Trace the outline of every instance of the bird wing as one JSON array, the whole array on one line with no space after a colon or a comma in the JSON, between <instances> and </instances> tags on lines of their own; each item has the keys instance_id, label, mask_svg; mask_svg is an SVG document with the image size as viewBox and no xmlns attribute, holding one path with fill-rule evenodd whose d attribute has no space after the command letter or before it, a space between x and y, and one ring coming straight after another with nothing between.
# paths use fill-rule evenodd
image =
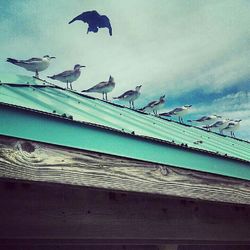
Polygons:
<instances>
[{"instance_id":1,"label":"bird wing","mask_svg":"<svg viewBox=\"0 0 250 250\"><path fill-rule=\"evenodd\" d=\"M201 122L206 121L212 119L210 117L204 116L194 121Z\"/></svg>"},{"instance_id":2,"label":"bird wing","mask_svg":"<svg viewBox=\"0 0 250 250\"><path fill-rule=\"evenodd\" d=\"M29 64L37 63L42 61L42 59L40 58L31 58L27 60L19 60L19 62L23 63L28 65Z\"/></svg>"},{"instance_id":3,"label":"bird wing","mask_svg":"<svg viewBox=\"0 0 250 250\"><path fill-rule=\"evenodd\" d=\"M118 99L128 97L126 96L130 96L135 93L134 92L133 90L130 90L123 93L123 94L117 97Z\"/></svg>"},{"instance_id":4,"label":"bird wing","mask_svg":"<svg viewBox=\"0 0 250 250\"><path fill-rule=\"evenodd\" d=\"M183 108L176 108L169 112L170 115L175 114L177 112L183 111Z\"/></svg>"},{"instance_id":5,"label":"bird wing","mask_svg":"<svg viewBox=\"0 0 250 250\"><path fill-rule=\"evenodd\" d=\"M159 115L164 116L170 116L172 115L168 112L164 112L166 113L162 113Z\"/></svg>"},{"instance_id":6,"label":"bird wing","mask_svg":"<svg viewBox=\"0 0 250 250\"><path fill-rule=\"evenodd\" d=\"M92 26L93 24L97 24L95 25L97 26L98 19L100 18L100 14L97 11L93 10L94 11L90 11L84 12L81 14L72 19L69 23L70 24L75 21L84 21L82 22L87 23Z\"/></svg>"},{"instance_id":7,"label":"bird wing","mask_svg":"<svg viewBox=\"0 0 250 250\"><path fill-rule=\"evenodd\" d=\"M223 124L223 121L217 121L217 122L211 125L211 127L217 127Z\"/></svg>"},{"instance_id":8,"label":"bird wing","mask_svg":"<svg viewBox=\"0 0 250 250\"><path fill-rule=\"evenodd\" d=\"M98 25L96 25L100 28L107 28L109 29L109 33L111 37L112 35L112 28L109 18L105 15L101 15L99 19Z\"/></svg>"},{"instance_id":9,"label":"bird wing","mask_svg":"<svg viewBox=\"0 0 250 250\"><path fill-rule=\"evenodd\" d=\"M235 123L231 122L223 129L226 129L231 128L235 126Z\"/></svg>"},{"instance_id":10,"label":"bird wing","mask_svg":"<svg viewBox=\"0 0 250 250\"><path fill-rule=\"evenodd\" d=\"M153 101L149 103L147 103L149 104L144 107L146 108L147 107L151 107L155 105L158 101Z\"/></svg>"},{"instance_id":11,"label":"bird wing","mask_svg":"<svg viewBox=\"0 0 250 250\"><path fill-rule=\"evenodd\" d=\"M107 86L108 82L104 82L106 81L102 82L101 82L88 89L87 91L92 91L93 90L100 89Z\"/></svg>"},{"instance_id":12,"label":"bird wing","mask_svg":"<svg viewBox=\"0 0 250 250\"><path fill-rule=\"evenodd\" d=\"M64 77L67 77L71 75L73 71L72 70L68 70L66 71L65 71L54 76Z\"/></svg>"}]
</instances>

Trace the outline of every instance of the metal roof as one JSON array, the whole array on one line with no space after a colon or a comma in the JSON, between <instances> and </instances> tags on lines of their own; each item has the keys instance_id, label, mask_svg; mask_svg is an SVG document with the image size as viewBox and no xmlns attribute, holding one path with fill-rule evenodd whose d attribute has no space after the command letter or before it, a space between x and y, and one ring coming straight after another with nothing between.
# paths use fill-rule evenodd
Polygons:
<instances>
[{"instance_id":1,"label":"metal roof","mask_svg":"<svg viewBox=\"0 0 250 250\"><path fill-rule=\"evenodd\" d=\"M25 76L19 76L4 74L0 74L0 102L6 104L33 110L40 111L70 119L70 120L88 123L108 129L112 129L116 131L142 137L151 140L156 140L173 145L222 156L229 159L234 159L245 162L250 163L250 142L232 138L227 136L223 136L191 126L180 124L176 122L164 119L132 110L128 108L110 103L53 85L41 80Z\"/></svg>"}]
</instances>

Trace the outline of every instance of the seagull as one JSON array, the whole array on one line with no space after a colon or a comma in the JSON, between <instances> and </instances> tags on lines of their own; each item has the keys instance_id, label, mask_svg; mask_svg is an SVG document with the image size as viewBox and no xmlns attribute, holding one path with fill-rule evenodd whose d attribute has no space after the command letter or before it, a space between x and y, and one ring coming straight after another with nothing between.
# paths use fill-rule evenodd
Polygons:
<instances>
[{"instance_id":1,"label":"seagull","mask_svg":"<svg viewBox=\"0 0 250 250\"><path fill-rule=\"evenodd\" d=\"M68 70L58 74L51 76L46 76L51 79L60 81L66 83L67 83L67 89L70 82L70 87L72 90L72 82L76 81L80 76L81 72L80 69L87 66L81 66L83 65L76 64L73 70Z\"/></svg>"},{"instance_id":2,"label":"seagull","mask_svg":"<svg viewBox=\"0 0 250 250\"><path fill-rule=\"evenodd\" d=\"M84 23L88 23L88 27L87 34L90 32L98 33L98 28L108 28L110 36L112 36L112 29L109 18L108 17L104 15L100 15L97 11L93 10L91 11L87 11L77 16L68 23L70 24L76 21L83 21Z\"/></svg>"},{"instance_id":3,"label":"seagull","mask_svg":"<svg viewBox=\"0 0 250 250\"><path fill-rule=\"evenodd\" d=\"M187 114L189 110L192 106L193 105L185 105L181 107L178 107L170 111L165 113L162 113L159 115L164 116L170 116L174 115L178 116L179 121L180 123L184 123L183 120L183 118L182 117Z\"/></svg>"},{"instance_id":4,"label":"seagull","mask_svg":"<svg viewBox=\"0 0 250 250\"><path fill-rule=\"evenodd\" d=\"M19 60L12 58L7 58L7 60L6 61L13 64L26 69L26 70L31 71L36 73L35 77L39 77L39 72L44 70L47 69L50 63L50 60L55 58L48 55L46 55L41 58L31 58L27 60Z\"/></svg>"},{"instance_id":5,"label":"seagull","mask_svg":"<svg viewBox=\"0 0 250 250\"><path fill-rule=\"evenodd\" d=\"M140 86L136 86L135 90L131 90L127 91L121 95L117 97L112 98L115 99L124 100L129 102L130 108L132 108L132 106L134 110L135 106L134 108L134 101L140 96L140 90L142 86L143 85L138 85Z\"/></svg>"},{"instance_id":6,"label":"seagull","mask_svg":"<svg viewBox=\"0 0 250 250\"><path fill-rule=\"evenodd\" d=\"M140 111L147 112L149 113L153 111L153 112L156 116L158 114L158 110L162 108L162 106L163 108L166 101L165 99L165 95L162 96L158 99L160 100L156 100L151 102L144 107L140 109Z\"/></svg>"},{"instance_id":7,"label":"seagull","mask_svg":"<svg viewBox=\"0 0 250 250\"><path fill-rule=\"evenodd\" d=\"M211 125L207 126L208 129L218 129L221 134L223 134L223 129L227 127L230 121L230 119L222 119L224 120L220 120L216 122Z\"/></svg>"},{"instance_id":8,"label":"seagull","mask_svg":"<svg viewBox=\"0 0 250 250\"><path fill-rule=\"evenodd\" d=\"M215 123L215 121L223 117L216 115L211 115L209 116L202 116L201 118L194 120L188 120L188 122L194 122L198 123L202 125L205 125L206 127L214 123Z\"/></svg>"},{"instance_id":9,"label":"seagull","mask_svg":"<svg viewBox=\"0 0 250 250\"><path fill-rule=\"evenodd\" d=\"M108 100L107 97L107 93L111 92L114 89L115 85L114 78L111 76L110 76L108 81L104 81L99 83L92 87L86 90L80 91L83 92L89 92L102 93L103 100Z\"/></svg>"},{"instance_id":10,"label":"seagull","mask_svg":"<svg viewBox=\"0 0 250 250\"><path fill-rule=\"evenodd\" d=\"M239 129L241 120L240 119L238 120L230 121L227 126L223 129L223 131L230 132L230 133L232 137L235 137L234 131Z\"/></svg>"}]
</instances>

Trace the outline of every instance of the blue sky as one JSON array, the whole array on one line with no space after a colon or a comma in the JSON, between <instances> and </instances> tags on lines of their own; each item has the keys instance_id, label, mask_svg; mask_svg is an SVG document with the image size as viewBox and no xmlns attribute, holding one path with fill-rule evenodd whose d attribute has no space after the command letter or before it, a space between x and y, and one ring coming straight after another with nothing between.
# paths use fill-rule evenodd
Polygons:
<instances>
[{"instance_id":1,"label":"blue sky","mask_svg":"<svg viewBox=\"0 0 250 250\"><path fill-rule=\"evenodd\" d=\"M61 0L20 0L0 0L0 17L1 71L22 74L31 74L4 61L8 57L24 59L48 54L57 58L46 71L41 73L41 78L72 68L74 64L82 64L87 66L78 81L74 83L74 89L79 90L87 88L98 82L108 79L110 74L114 77L117 84L111 96L115 96L129 89L133 89L137 84L142 84L142 94L136 105L140 107L163 94L167 95L167 103L164 111L179 105L194 104L189 118L216 113L232 119L243 119L240 131L236 133L241 138L250 139L250 17L250 1L246 0L195 1L161 0ZM68 26L71 19L82 12L94 9L110 17L113 28L113 36L109 37L107 29L101 29L97 34L93 33L86 34L87 25L78 21Z\"/></svg>"}]
</instances>

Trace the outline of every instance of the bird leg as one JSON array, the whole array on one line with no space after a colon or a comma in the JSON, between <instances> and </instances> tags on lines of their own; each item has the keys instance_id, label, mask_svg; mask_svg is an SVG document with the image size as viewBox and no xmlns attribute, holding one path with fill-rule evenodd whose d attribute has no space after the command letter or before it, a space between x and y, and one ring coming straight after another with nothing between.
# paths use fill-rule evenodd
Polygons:
<instances>
[{"instance_id":1,"label":"bird leg","mask_svg":"<svg viewBox=\"0 0 250 250\"><path fill-rule=\"evenodd\" d=\"M129 107L132 108L131 103L131 101L129 101Z\"/></svg>"},{"instance_id":2,"label":"bird leg","mask_svg":"<svg viewBox=\"0 0 250 250\"><path fill-rule=\"evenodd\" d=\"M66 85L67 90L68 88L68 84L69 82L67 80Z\"/></svg>"},{"instance_id":3,"label":"bird leg","mask_svg":"<svg viewBox=\"0 0 250 250\"><path fill-rule=\"evenodd\" d=\"M135 109L134 102L135 101L132 101L132 105L133 109Z\"/></svg>"},{"instance_id":4,"label":"bird leg","mask_svg":"<svg viewBox=\"0 0 250 250\"><path fill-rule=\"evenodd\" d=\"M105 100L104 97L104 93L102 93L102 99Z\"/></svg>"},{"instance_id":5,"label":"bird leg","mask_svg":"<svg viewBox=\"0 0 250 250\"><path fill-rule=\"evenodd\" d=\"M70 89L73 90L72 86L72 82L70 82Z\"/></svg>"},{"instance_id":6,"label":"bird leg","mask_svg":"<svg viewBox=\"0 0 250 250\"><path fill-rule=\"evenodd\" d=\"M105 93L105 97L106 101L108 100L107 95L107 93Z\"/></svg>"},{"instance_id":7,"label":"bird leg","mask_svg":"<svg viewBox=\"0 0 250 250\"><path fill-rule=\"evenodd\" d=\"M36 69L35 74L36 72L35 77L39 78L39 74L37 70Z\"/></svg>"}]
</instances>

